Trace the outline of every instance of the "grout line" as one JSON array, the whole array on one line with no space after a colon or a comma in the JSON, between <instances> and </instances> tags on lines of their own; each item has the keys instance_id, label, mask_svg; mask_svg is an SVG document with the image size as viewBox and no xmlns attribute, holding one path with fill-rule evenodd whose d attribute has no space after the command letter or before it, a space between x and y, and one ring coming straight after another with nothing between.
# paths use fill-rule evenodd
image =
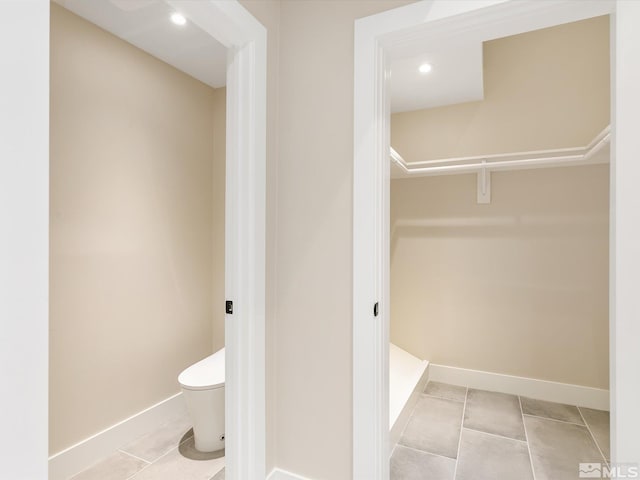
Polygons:
<instances>
[{"instance_id":1,"label":"grout line","mask_svg":"<svg viewBox=\"0 0 640 480\"><path fill-rule=\"evenodd\" d=\"M461 444L464 427L464 422L466 410L469 387L466 387L465 394L465 399L463 405L462 419L461 420L459 438L454 470L453 480L455 480L457 474L457 470L459 461Z\"/></svg>"},{"instance_id":2,"label":"grout line","mask_svg":"<svg viewBox=\"0 0 640 480\"><path fill-rule=\"evenodd\" d=\"M515 438L505 436L480 430L475 429L467 427L463 427L463 429L483 434L488 435L502 439L515 441L518 442L522 443L526 443L526 440L515 439Z\"/></svg>"},{"instance_id":3,"label":"grout line","mask_svg":"<svg viewBox=\"0 0 640 480\"><path fill-rule=\"evenodd\" d=\"M418 405L419 401L417 401L414 406L410 414L400 435L391 452L390 457L394 454L392 453L396 450L395 449L400 443L409 424L414 415L416 409ZM427 452L425 453L429 453L431 452Z\"/></svg>"},{"instance_id":4,"label":"grout line","mask_svg":"<svg viewBox=\"0 0 640 480\"><path fill-rule=\"evenodd\" d=\"M427 397L440 399L454 402L459 403L464 403L464 400L459 400L436 395L428 394L423 392L422 395Z\"/></svg>"},{"instance_id":5,"label":"grout line","mask_svg":"<svg viewBox=\"0 0 640 480\"><path fill-rule=\"evenodd\" d=\"M120 449L116 450L121 453L129 456L144 462L147 464L151 464L153 462L149 462L149 461L130 453L124 450Z\"/></svg>"},{"instance_id":6,"label":"grout line","mask_svg":"<svg viewBox=\"0 0 640 480\"><path fill-rule=\"evenodd\" d=\"M530 414L524 414L523 412L523 416L553 421L571 425L579 426L584 428L586 426L586 422L583 424L562 420L553 418Z\"/></svg>"},{"instance_id":7,"label":"grout line","mask_svg":"<svg viewBox=\"0 0 640 480\"><path fill-rule=\"evenodd\" d=\"M153 462L147 463L143 468L134 473L130 476L126 478L126 480L130 480L137 476L137 475L145 470L155 463L155 461ZM125 453L127 452L122 452Z\"/></svg>"},{"instance_id":8,"label":"grout line","mask_svg":"<svg viewBox=\"0 0 640 480\"><path fill-rule=\"evenodd\" d=\"M529 444L527 431L526 424L524 420L524 415L522 405L521 398L518 394L518 399L520 408L522 421L523 423L523 427L525 434L527 449L529 456L530 463L533 480L536 480L535 470L533 464L530 444Z\"/></svg>"},{"instance_id":9,"label":"grout line","mask_svg":"<svg viewBox=\"0 0 640 480\"><path fill-rule=\"evenodd\" d=\"M401 444L397 444L396 446L397 446L408 449L418 452L438 457L450 460L455 460L454 458L450 457L440 454L438 454L424 450Z\"/></svg>"},{"instance_id":10,"label":"grout line","mask_svg":"<svg viewBox=\"0 0 640 480\"><path fill-rule=\"evenodd\" d=\"M582 414L582 413L579 407L577 407L580 415L592 439L595 444L605 463L609 467L610 463L606 458L604 455L602 450L586 420Z\"/></svg>"},{"instance_id":11,"label":"grout line","mask_svg":"<svg viewBox=\"0 0 640 480\"><path fill-rule=\"evenodd\" d=\"M391 459L393 456L398 445L398 443L396 443L391 450L389 458Z\"/></svg>"},{"instance_id":12,"label":"grout line","mask_svg":"<svg viewBox=\"0 0 640 480\"><path fill-rule=\"evenodd\" d=\"M126 479L126 480L130 480L132 479L141 472L145 470L156 463L161 459L163 458L175 450L179 448L179 446L178 446L171 449L162 455L152 462L147 465L142 469L135 473L131 476Z\"/></svg>"},{"instance_id":13,"label":"grout line","mask_svg":"<svg viewBox=\"0 0 640 480\"><path fill-rule=\"evenodd\" d=\"M210 480L213 480L214 477L219 474L222 470L226 468L226 462L221 468L214 473Z\"/></svg>"},{"instance_id":14,"label":"grout line","mask_svg":"<svg viewBox=\"0 0 640 480\"><path fill-rule=\"evenodd\" d=\"M189 436L184 439L183 441L179 442L179 445L177 446L180 446L187 442L188 441L194 438L193 432L192 435Z\"/></svg>"},{"instance_id":15,"label":"grout line","mask_svg":"<svg viewBox=\"0 0 640 480\"><path fill-rule=\"evenodd\" d=\"M134 477L148 468L152 464L147 464L149 465L146 465L141 469L136 472L132 475L126 478L126 480L130 480L135 478Z\"/></svg>"}]
</instances>

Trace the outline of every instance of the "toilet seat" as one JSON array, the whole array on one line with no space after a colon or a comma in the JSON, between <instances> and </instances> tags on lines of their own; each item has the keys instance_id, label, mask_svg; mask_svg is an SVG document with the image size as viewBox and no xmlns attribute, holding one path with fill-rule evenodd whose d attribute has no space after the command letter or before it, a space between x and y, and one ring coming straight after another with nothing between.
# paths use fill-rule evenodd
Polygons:
<instances>
[{"instance_id":1,"label":"toilet seat","mask_svg":"<svg viewBox=\"0 0 640 480\"><path fill-rule=\"evenodd\" d=\"M224 387L225 381L225 350L224 348L203 359L184 370L178 377L178 381L183 388L189 390L209 390Z\"/></svg>"}]
</instances>

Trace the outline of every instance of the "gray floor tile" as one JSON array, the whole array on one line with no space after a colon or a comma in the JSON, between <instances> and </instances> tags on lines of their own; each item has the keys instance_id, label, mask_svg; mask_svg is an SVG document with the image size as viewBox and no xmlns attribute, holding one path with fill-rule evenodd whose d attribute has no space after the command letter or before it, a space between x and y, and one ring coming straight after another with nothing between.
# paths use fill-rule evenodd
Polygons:
<instances>
[{"instance_id":1,"label":"gray floor tile","mask_svg":"<svg viewBox=\"0 0 640 480\"><path fill-rule=\"evenodd\" d=\"M598 410L580 407L580 410L599 447L607 460L608 462L610 459L610 415L608 411Z\"/></svg>"},{"instance_id":2,"label":"gray floor tile","mask_svg":"<svg viewBox=\"0 0 640 480\"><path fill-rule=\"evenodd\" d=\"M456 480L534 480L527 446L525 442L499 437L490 434L463 429L456 476Z\"/></svg>"},{"instance_id":3,"label":"gray floor tile","mask_svg":"<svg viewBox=\"0 0 640 480\"><path fill-rule=\"evenodd\" d=\"M522 407L523 413L527 415L531 415L559 420L584 425L584 423L576 406L567 405L524 397L521 397Z\"/></svg>"},{"instance_id":4,"label":"gray floor tile","mask_svg":"<svg viewBox=\"0 0 640 480\"><path fill-rule=\"evenodd\" d=\"M133 455L149 462L153 462L171 450L179 445L185 433L190 431L191 427L191 422L187 415L178 418L163 425L157 429L124 446L119 450Z\"/></svg>"},{"instance_id":5,"label":"gray floor tile","mask_svg":"<svg viewBox=\"0 0 640 480\"><path fill-rule=\"evenodd\" d=\"M210 479L212 480L225 480L225 468L224 468L221 470L215 475Z\"/></svg>"},{"instance_id":6,"label":"gray floor tile","mask_svg":"<svg viewBox=\"0 0 640 480\"><path fill-rule=\"evenodd\" d=\"M431 381L427 383L424 393L428 395L463 402L465 401L466 393L466 387L451 385L443 383Z\"/></svg>"},{"instance_id":7,"label":"gray floor tile","mask_svg":"<svg viewBox=\"0 0 640 480\"><path fill-rule=\"evenodd\" d=\"M536 480L577 480L579 463L594 463L604 461L586 427L541 418L526 416L525 422Z\"/></svg>"},{"instance_id":8,"label":"gray floor tile","mask_svg":"<svg viewBox=\"0 0 640 480\"><path fill-rule=\"evenodd\" d=\"M422 395L417 404L400 439L399 444L427 452L456 459L464 404L459 402Z\"/></svg>"},{"instance_id":9,"label":"gray floor tile","mask_svg":"<svg viewBox=\"0 0 640 480\"><path fill-rule=\"evenodd\" d=\"M452 459L434 455L398 445L394 450L390 463L390 480L453 480L456 462Z\"/></svg>"},{"instance_id":10,"label":"gray floor tile","mask_svg":"<svg viewBox=\"0 0 640 480\"><path fill-rule=\"evenodd\" d=\"M148 463L121 452L115 452L115 453L88 469L74 476L71 480L126 480L141 470L148 465Z\"/></svg>"},{"instance_id":11,"label":"gray floor tile","mask_svg":"<svg viewBox=\"0 0 640 480\"><path fill-rule=\"evenodd\" d=\"M133 477L131 480L208 480L220 471L224 466L224 457L215 459L202 461L187 459L179 453L178 448L175 448L152 464Z\"/></svg>"},{"instance_id":12,"label":"gray floor tile","mask_svg":"<svg viewBox=\"0 0 640 480\"><path fill-rule=\"evenodd\" d=\"M468 389L464 423L463 427L525 441L525 436L520 404L517 396L474 389Z\"/></svg>"}]
</instances>

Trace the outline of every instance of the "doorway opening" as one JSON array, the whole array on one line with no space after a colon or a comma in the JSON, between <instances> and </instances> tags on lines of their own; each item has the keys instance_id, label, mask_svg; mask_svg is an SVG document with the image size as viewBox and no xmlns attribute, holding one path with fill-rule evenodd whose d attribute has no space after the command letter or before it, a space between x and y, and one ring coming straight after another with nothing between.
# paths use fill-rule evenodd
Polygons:
<instances>
[{"instance_id":1,"label":"doorway opening","mask_svg":"<svg viewBox=\"0 0 640 480\"><path fill-rule=\"evenodd\" d=\"M354 168L354 412L354 478L389 479L389 383L390 294L389 289L390 267L389 251L390 243L390 173L388 163L390 146L389 73L394 60L415 56L436 45L445 45L456 48L483 29L490 29L494 39L610 14L614 11L615 3L603 3L586 5L570 2L543 5L532 2L470 2L415 4L356 21L356 50ZM488 176L479 175L473 200L480 200L490 189ZM612 412L615 411L616 389L614 351L613 346L609 350L611 369ZM517 381L509 387L514 394L529 395ZM576 145L576 155L587 155L590 139L583 145ZM614 71L616 49L620 48L620 37L615 37L618 43L612 42L612 71ZM613 218L609 241L613 249L616 227ZM612 102L613 133L616 132L616 104ZM612 278L621 259L613 257L611 263ZM469 381L467 371L459 372L458 382ZM615 282L611 283L609 302L614 303ZM614 195L617 176L611 175L611 195ZM614 333L615 317L610 314L610 328ZM610 434L615 437L617 423L614 419ZM378 319L373 313L373 304L378 305ZM596 143L608 136L606 130ZM618 94L612 84L613 99ZM613 332L609 342L616 344ZM615 462L615 441L613 441L613 456ZM402 163L403 158L396 158L396 163ZM601 391L596 396L602 400ZM411 162L423 160L412 158Z\"/></svg>"},{"instance_id":2,"label":"doorway opening","mask_svg":"<svg viewBox=\"0 0 640 480\"><path fill-rule=\"evenodd\" d=\"M60 315L53 315L51 327L52 356L59 354L52 366L65 364L60 342L80 340L92 324L105 333L93 335L95 342L76 355L71 363L100 372L97 385L85 390L86 409L92 408L89 398L103 388L106 397L123 376L144 362L151 369L136 382L121 386L110 404L121 414L135 407L122 405L124 397L137 401L135 410L87 437L63 439L49 460L50 479L68 478L169 418L182 398L165 392L179 391L177 373L224 344L225 348L225 478L242 479L265 478L264 330L265 248L266 29L236 1L220 2L144 1L138 2L106 1L91 3L61 0L51 8L54 15L73 16L63 6L137 47L133 48L77 17L71 21L86 34L89 29L102 41L117 46L100 50L104 56L88 54L84 62L71 62L64 78L74 80L74 74L91 72L98 86L78 84L76 89L56 88L52 102L59 102L62 90L77 99L88 92L110 109L83 123L77 114L87 105L67 102L51 131L56 135L52 143L52 183L62 181L63 188L52 188L53 241L60 240L51 259L57 263L51 279L52 309L57 309L56 298L70 263L57 261L61 252L81 259L84 266L99 257L106 268L91 268L94 277L85 280L99 286L104 303L84 302L79 310L99 317L115 303L127 302L128 328L113 329L123 318L85 321L57 331ZM61 196L81 193L66 206L92 199L98 211L79 223L55 208ZM227 90L214 91L215 75L210 69L212 41L221 52L219 74ZM58 392L70 386L74 379L59 375L52 379ZM212 151L213 123L223 124L218 130L218 153ZM217 259L214 263L210 250L212 237L217 237ZM58 168L78 150L85 152L64 168ZM121 280L103 272L119 265ZM126 48L139 52L120 56L114 50ZM85 268L74 272L78 288ZM103 157L106 150L114 150L111 163ZM158 69L163 70L162 82L151 74ZM201 337L190 352L189 338ZM130 135L124 148L118 135ZM55 414L52 410L51 421L59 429ZM226 301L233 302L233 310L226 309ZM130 348L133 337L139 348ZM138 83L131 80L142 71ZM134 321L143 316L148 323ZM137 49L159 58L164 64ZM88 176L95 180L82 184Z\"/></svg>"},{"instance_id":3,"label":"doorway opening","mask_svg":"<svg viewBox=\"0 0 640 480\"><path fill-rule=\"evenodd\" d=\"M517 478L562 477L561 471L575 469L579 458L590 458L596 463L609 463L609 370L608 329L610 100L609 19L606 15L485 41L480 48L474 43L391 62L391 164L390 351L391 479L400 479L418 464L438 463L442 470L433 478L490 478L507 465ZM425 63L433 66L426 74L419 70ZM477 462L479 449L485 451L482 463Z\"/></svg>"}]
</instances>

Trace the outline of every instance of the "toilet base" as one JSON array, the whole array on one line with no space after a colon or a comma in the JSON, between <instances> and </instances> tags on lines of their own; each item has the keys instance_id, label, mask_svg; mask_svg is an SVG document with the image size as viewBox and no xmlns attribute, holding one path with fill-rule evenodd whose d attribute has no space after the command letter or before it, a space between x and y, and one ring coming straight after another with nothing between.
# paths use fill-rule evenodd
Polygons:
<instances>
[{"instance_id":1,"label":"toilet base","mask_svg":"<svg viewBox=\"0 0 640 480\"><path fill-rule=\"evenodd\" d=\"M194 445L196 450L203 453L209 453L221 450L224 450L225 446L224 439L224 434L222 435L222 439L210 436L208 431L201 432L197 435L194 427Z\"/></svg>"},{"instance_id":2,"label":"toilet base","mask_svg":"<svg viewBox=\"0 0 640 480\"><path fill-rule=\"evenodd\" d=\"M225 393L224 386L207 390L191 390L183 388L183 395L185 399L187 410L193 423L194 443L195 449L201 452L206 453L221 450L225 448L225 411L224 407Z\"/></svg>"}]
</instances>

